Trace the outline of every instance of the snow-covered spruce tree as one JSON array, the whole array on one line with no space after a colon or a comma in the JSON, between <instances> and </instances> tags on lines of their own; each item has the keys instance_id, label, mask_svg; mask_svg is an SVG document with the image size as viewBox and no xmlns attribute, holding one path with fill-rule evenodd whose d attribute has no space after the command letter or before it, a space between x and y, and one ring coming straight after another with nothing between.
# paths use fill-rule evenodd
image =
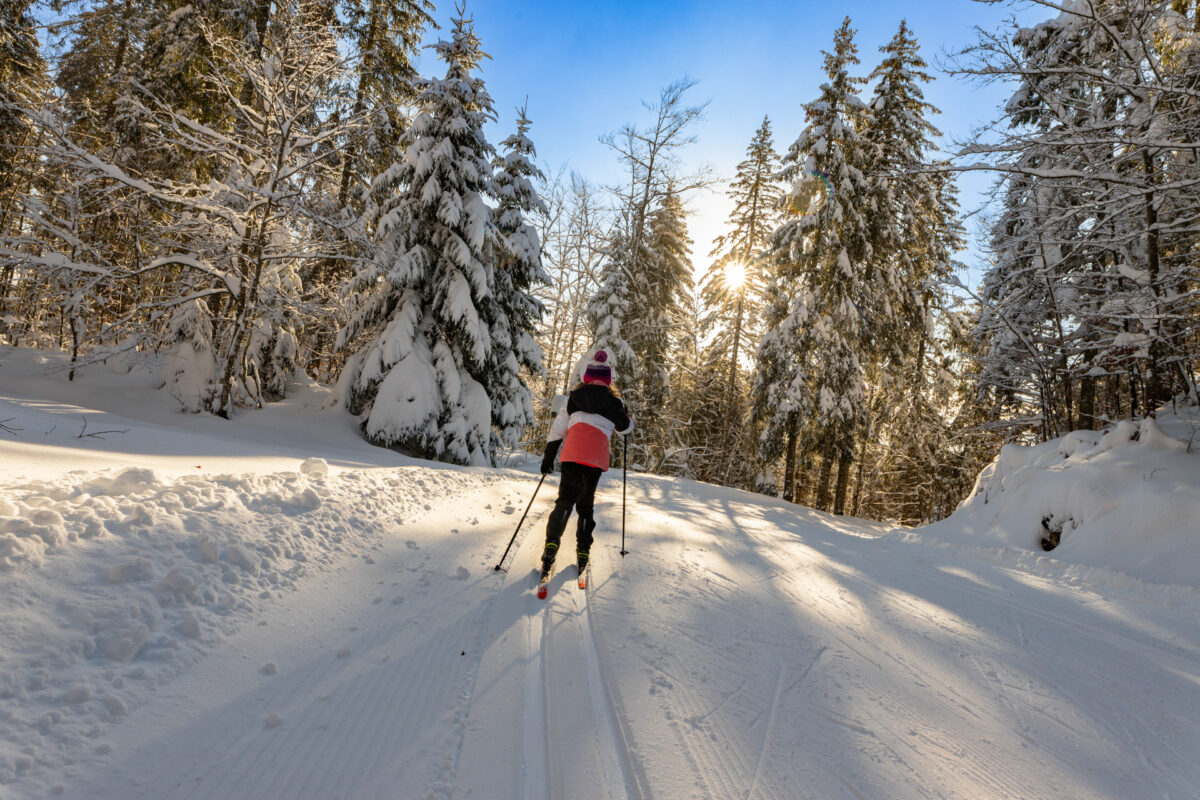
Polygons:
<instances>
[{"instance_id":1,"label":"snow-covered spruce tree","mask_svg":"<svg viewBox=\"0 0 1200 800\"><path fill-rule=\"evenodd\" d=\"M491 259L495 263L489 307L492 347L485 370L490 379L488 389L492 402L492 424L498 435L498 442L511 447L517 444L524 429L534 423L532 399L521 370L539 376L543 374L542 352L533 335L544 313L544 306L532 295L536 289L549 283L550 279L542 266L538 233L530 222L531 215L547 212L532 181L544 177L533 161L537 153L527 134L531 124L523 107L518 113L517 131L501 143L502 153L496 160L493 192L498 201Z\"/></svg>"},{"instance_id":2,"label":"snow-covered spruce tree","mask_svg":"<svg viewBox=\"0 0 1200 800\"><path fill-rule=\"evenodd\" d=\"M176 398L184 410L195 413L210 409L218 391L216 354L213 347L213 329L211 315L206 303L198 299L182 303L174 308L164 341L167 347L163 369L164 390Z\"/></svg>"},{"instance_id":3,"label":"snow-covered spruce tree","mask_svg":"<svg viewBox=\"0 0 1200 800\"><path fill-rule=\"evenodd\" d=\"M924 100L921 84L932 80L914 37L904 21L890 42L881 49L885 57L868 78L876 83L870 105L871 114L863 133L871 147L871 173L876 186L876 201L873 252L880 275L879 286L886 290L882 295L864 298L864 314L873 321L873 347L885 362L898 365L914 355L929 335L937 288L950 272L952 251L959 243L955 218L939 209L945 180L939 175L922 170L933 147L933 137L941 135L928 118L940 111Z\"/></svg>"},{"instance_id":4,"label":"snow-covered spruce tree","mask_svg":"<svg viewBox=\"0 0 1200 800\"><path fill-rule=\"evenodd\" d=\"M759 435L759 458L766 465L774 464L782 457L784 461L782 473L777 481L770 481L761 476L758 488L780 496L789 501L795 501L797 458L805 454L799 451L801 427L807 424L813 411L812 392L807 380L815 365L815 356L801 335L809 322L809 314L812 304L805 295L798 277L784 266L774 254L770 266L770 275L763 297L763 333L756 351L751 387L753 422L762 428Z\"/></svg>"},{"instance_id":5,"label":"snow-covered spruce tree","mask_svg":"<svg viewBox=\"0 0 1200 800\"><path fill-rule=\"evenodd\" d=\"M471 23L460 11L450 37L435 46L447 68L444 78L421 81L420 112L403 138L403 157L374 180L367 218L379 243L379 255L356 274L347 289L357 294L357 310L339 336L339 345L355 351L343 372L348 411L361 418L364 434L375 444L402 449L422 457L462 464L489 464L493 458L491 439L492 401L488 391L494 377L486 372L492 357L493 264L489 262L489 241L495 236L492 211L483 199L492 189L492 148L482 129L495 115L483 81L472 74L484 55Z\"/></svg>"},{"instance_id":6,"label":"snow-covered spruce tree","mask_svg":"<svg viewBox=\"0 0 1200 800\"><path fill-rule=\"evenodd\" d=\"M728 480L735 465L745 463L745 454L732 445L734 438L747 421L741 413L745 409L739 377L739 364L744 355L752 357L758 343L760 308L764 289L765 255L779 216L778 156L774 150L769 119L765 117L747 150L727 193L735 205L727 221L728 230L716 238L710 255L714 260L701 283L700 292L704 310L702 319L706 335L713 338L708 350L724 363L712 367L722 370L725 377L725 391L720 403L722 423L716 433L718 439L717 456L723 463L713 475L726 475Z\"/></svg>"},{"instance_id":7,"label":"snow-covered spruce tree","mask_svg":"<svg viewBox=\"0 0 1200 800\"><path fill-rule=\"evenodd\" d=\"M778 404L771 407L763 397L755 398L759 408L773 408L766 436L790 435L790 415L811 403L811 418L798 420L808 441L807 446L823 456L817 506L842 512L856 434L864 419L865 390L863 363L872 320L863 313L872 307L871 300L883 290L871 248L874 205L873 183L866 177L873 153L861 134L868 111L855 91L866 79L851 76L849 69L859 62L848 17L835 34L833 53L826 52L824 66L828 79L817 98L805 106L807 126L782 158L781 178L794 187L789 204L793 213L776 231L772 240L776 295L769 321L773 328L760 349L763 377L758 389L775 394ZM838 467L836 497L829 503L830 476L833 465Z\"/></svg>"},{"instance_id":8,"label":"snow-covered spruce tree","mask_svg":"<svg viewBox=\"0 0 1200 800\"><path fill-rule=\"evenodd\" d=\"M638 391L639 361L629 341L626 322L631 315L631 278L646 260L644 250L640 259L635 259L626 238L617 230L611 243L610 257L600 272L600 284L588 304L587 311L596 348L605 350L609 355L609 361L627 399ZM631 319L628 327L637 330Z\"/></svg>"},{"instance_id":9,"label":"snow-covered spruce tree","mask_svg":"<svg viewBox=\"0 0 1200 800\"><path fill-rule=\"evenodd\" d=\"M679 424L667 414L673 357L682 336L686 334L686 311L691 304L692 276L690 257L691 240L687 232L686 212L677 193L669 192L650 216L646 244L647 258L642 272L635 277L632 303L637 325L630 343L638 357L640 372L639 394L643 404L640 420L650 439L651 464L659 465L668 449L678 447Z\"/></svg>"},{"instance_id":10,"label":"snow-covered spruce tree","mask_svg":"<svg viewBox=\"0 0 1200 800\"><path fill-rule=\"evenodd\" d=\"M916 501L928 476L936 473L940 450L930 444L945 438L945 421L937 408L945 406L939 369L938 318L947 304L945 284L955 267L953 253L963 245L952 175L930 170L927 162L938 132L928 118L939 111L924 100L922 84L931 81L914 36L903 21L893 39L880 50L885 56L870 76L874 86L865 138L873 145L871 175L876 186L873 251L881 292L864 298L863 314L873 322L866 341L869 411L863 435L859 437L853 506L876 490L892 500L887 512L911 522L923 507ZM892 464L903 459L904 470L876 464L880 459ZM923 469L918 466L920 458L930 459Z\"/></svg>"}]
</instances>

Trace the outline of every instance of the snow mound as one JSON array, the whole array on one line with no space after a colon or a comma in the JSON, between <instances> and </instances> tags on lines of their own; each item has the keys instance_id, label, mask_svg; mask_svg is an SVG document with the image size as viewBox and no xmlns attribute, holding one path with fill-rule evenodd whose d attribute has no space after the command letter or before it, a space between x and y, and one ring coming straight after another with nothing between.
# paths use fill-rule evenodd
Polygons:
<instances>
[{"instance_id":1,"label":"snow mound","mask_svg":"<svg viewBox=\"0 0 1200 800\"><path fill-rule=\"evenodd\" d=\"M170 477L145 468L69 472L55 481L0 482L0 700L0 788L38 772L48 772L87 749L111 725L143 704L152 693L260 612L260 606L285 595L306 574L330 569L349 555L366 556L401 520L438 499L500 478L452 470L345 470L332 477L324 458L309 458L295 471L227 475ZM266 727L283 725L282 717L271 714ZM465 580L470 574L460 566L458 577Z\"/></svg>"},{"instance_id":2,"label":"snow mound","mask_svg":"<svg viewBox=\"0 0 1200 800\"><path fill-rule=\"evenodd\" d=\"M920 533L958 544L1051 552L1055 560L1116 571L1143 581L1200 588L1200 458L1191 444L1195 426L1175 416L1162 416L1165 431L1154 419L1121 422L1106 431L1077 431L1037 446L1006 445L994 462L982 471L969 498L947 519L924 528Z\"/></svg>"}]
</instances>

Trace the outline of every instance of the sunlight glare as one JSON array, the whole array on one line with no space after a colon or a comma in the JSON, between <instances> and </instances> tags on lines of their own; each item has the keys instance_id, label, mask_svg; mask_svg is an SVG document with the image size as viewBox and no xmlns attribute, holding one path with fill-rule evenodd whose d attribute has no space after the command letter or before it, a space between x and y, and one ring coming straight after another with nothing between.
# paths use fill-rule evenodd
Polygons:
<instances>
[{"instance_id":1,"label":"sunlight glare","mask_svg":"<svg viewBox=\"0 0 1200 800\"><path fill-rule=\"evenodd\" d=\"M746 278L746 265L740 261L731 261L724 267L724 276L727 287L734 290L738 290L744 285Z\"/></svg>"}]
</instances>

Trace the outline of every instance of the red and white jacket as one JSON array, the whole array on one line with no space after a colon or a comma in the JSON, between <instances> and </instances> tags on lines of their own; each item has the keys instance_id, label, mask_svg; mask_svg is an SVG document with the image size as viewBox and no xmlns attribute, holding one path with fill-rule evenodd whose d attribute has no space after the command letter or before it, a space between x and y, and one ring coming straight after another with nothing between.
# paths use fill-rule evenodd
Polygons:
<instances>
[{"instance_id":1,"label":"red and white jacket","mask_svg":"<svg viewBox=\"0 0 1200 800\"><path fill-rule=\"evenodd\" d=\"M559 411L552 423L548 439L550 443L563 439L559 457L560 462L572 462L607 470L610 464L610 438L613 433L627 434L633 430L633 421L628 415L622 401L604 384L584 384L571 391L567 402Z\"/></svg>"}]
</instances>

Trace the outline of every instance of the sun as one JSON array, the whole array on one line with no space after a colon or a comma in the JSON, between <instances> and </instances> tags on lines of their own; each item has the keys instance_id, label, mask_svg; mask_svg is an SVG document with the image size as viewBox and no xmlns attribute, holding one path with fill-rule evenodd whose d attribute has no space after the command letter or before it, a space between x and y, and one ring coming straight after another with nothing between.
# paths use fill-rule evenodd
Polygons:
<instances>
[{"instance_id":1,"label":"sun","mask_svg":"<svg viewBox=\"0 0 1200 800\"><path fill-rule=\"evenodd\" d=\"M736 290L740 289L746 282L746 267L744 263L740 261L734 260L727 263L724 268L724 278L726 286L731 289Z\"/></svg>"}]
</instances>

